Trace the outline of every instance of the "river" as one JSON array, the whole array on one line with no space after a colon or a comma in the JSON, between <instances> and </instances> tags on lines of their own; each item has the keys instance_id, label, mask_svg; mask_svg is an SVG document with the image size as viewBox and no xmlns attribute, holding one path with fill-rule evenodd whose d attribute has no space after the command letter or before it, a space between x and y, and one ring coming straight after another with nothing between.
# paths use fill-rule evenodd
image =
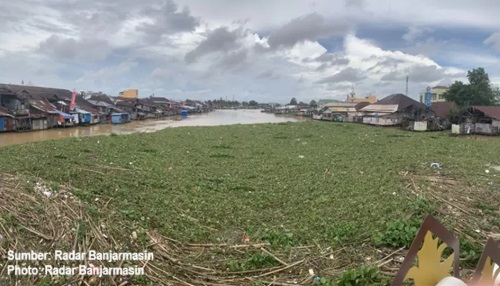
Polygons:
<instances>
[{"instance_id":1,"label":"river","mask_svg":"<svg viewBox=\"0 0 500 286\"><path fill-rule=\"evenodd\" d=\"M108 124L101 124L84 127L79 127L61 128L21 133L0 133L0 147L17 144L23 144L31 142L41 141L71 137L94 136L114 133L119 134L128 134L140 132L153 132L167 128L189 126L211 126L241 124L275 123L284 122L292 122L308 120L308 118L269 114L260 112L260 110L216 110L211 112L202 114L190 115L187 119L179 120L168 119L162 120L153 120L133 121L127 124L114 125Z\"/></svg>"}]
</instances>

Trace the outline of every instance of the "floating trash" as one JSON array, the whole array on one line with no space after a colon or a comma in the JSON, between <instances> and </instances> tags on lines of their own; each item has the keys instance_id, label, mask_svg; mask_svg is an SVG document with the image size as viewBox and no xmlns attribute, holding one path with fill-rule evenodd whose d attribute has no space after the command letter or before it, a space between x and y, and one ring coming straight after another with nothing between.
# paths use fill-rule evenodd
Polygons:
<instances>
[{"instance_id":1,"label":"floating trash","mask_svg":"<svg viewBox=\"0 0 500 286\"><path fill-rule=\"evenodd\" d=\"M430 166L431 168L442 169L441 165L439 164L441 163L431 163Z\"/></svg>"}]
</instances>

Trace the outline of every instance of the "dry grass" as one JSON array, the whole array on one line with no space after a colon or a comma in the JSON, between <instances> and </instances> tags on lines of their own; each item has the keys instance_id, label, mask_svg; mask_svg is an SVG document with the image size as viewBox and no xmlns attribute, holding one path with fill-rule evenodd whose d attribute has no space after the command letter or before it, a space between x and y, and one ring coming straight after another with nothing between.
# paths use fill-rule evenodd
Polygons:
<instances>
[{"instance_id":1,"label":"dry grass","mask_svg":"<svg viewBox=\"0 0 500 286\"><path fill-rule=\"evenodd\" d=\"M184 243L163 236L154 231L147 231L143 236L131 227L113 217L113 211L108 209L109 201L98 202L104 213L110 214L97 219L88 214L88 208L72 195L70 187L60 186L57 192L50 190L42 181L38 181L34 190L26 190L25 178L2 174L0 178L0 232L2 236L0 243L0 285L143 285L153 283L150 285L261 285L259 283L278 285L302 285L310 283L313 277L308 270L314 268L314 273L334 277L344 269L352 267L364 259L360 256L363 246L348 246L334 250L330 248L323 249L316 245L310 246L292 247L274 252L268 243L241 242L237 244L196 244ZM53 277L21 276L7 275L7 265L21 265L35 267L44 267L44 265L74 267L80 264L102 265L106 267L132 267L126 262L84 261L80 262L58 261L7 261L7 253L10 249L18 253L31 251L54 253L55 249L65 252L86 252L90 250L105 252L112 250L118 252L141 252L145 250L154 253L154 260L139 262L134 266L145 268L145 277L80 276L64 277ZM248 270L232 271L226 267L228 262L241 260L257 254L269 256L275 261L274 265ZM373 261L375 265L381 261Z\"/></svg>"}]
</instances>

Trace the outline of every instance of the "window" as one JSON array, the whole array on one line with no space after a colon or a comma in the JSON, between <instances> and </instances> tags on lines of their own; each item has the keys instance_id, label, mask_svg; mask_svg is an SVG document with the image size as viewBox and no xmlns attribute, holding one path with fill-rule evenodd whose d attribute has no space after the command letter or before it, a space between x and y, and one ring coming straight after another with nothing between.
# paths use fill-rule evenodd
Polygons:
<instances>
[{"instance_id":1,"label":"window","mask_svg":"<svg viewBox=\"0 0 500 286\"><path fill-rule=\"evenodd\" d=\"M436 93L432 93L432 99L435 100L437 99L437 94Z\"/></svg>"}]
</instances>

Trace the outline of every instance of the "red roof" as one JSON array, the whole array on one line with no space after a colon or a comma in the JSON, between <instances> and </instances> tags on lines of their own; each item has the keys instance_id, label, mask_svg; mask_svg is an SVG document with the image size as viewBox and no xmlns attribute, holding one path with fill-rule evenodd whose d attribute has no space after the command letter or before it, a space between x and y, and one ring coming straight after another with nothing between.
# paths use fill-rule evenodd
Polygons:
<instances>
[{"instance_id":1,"label":"red roof","mask_svg":"<svg viewBox=\"0 0 500 286\"><path fill-rule=\"evenodd\" d=\"M449 87L447 86L437 86L433 87L433 89L449 89Z\"/></svg>"},{"instance_id":2,"label":"red roof","mask_svg":"<svg viewBox=\"0 0 500 286\"><path fill-rule=\"evenodd\" d=\"M445 118L449 117L451 110L455 108L456 106L456 104L452 102L435 102L437 103L432 103L431 108L431 109L436 117Z\"/></svg>"},{"instance_id":3,"label":"red roof","mask_svg":"<svg viewBox=\"0 0 500 286\"><path fill-rule=\"evenodd\" d=\"M473 106L471 107L475 110L481 111L485 116L496 119L500 119L500 106Z\"/></svg>"}]
</instances>

